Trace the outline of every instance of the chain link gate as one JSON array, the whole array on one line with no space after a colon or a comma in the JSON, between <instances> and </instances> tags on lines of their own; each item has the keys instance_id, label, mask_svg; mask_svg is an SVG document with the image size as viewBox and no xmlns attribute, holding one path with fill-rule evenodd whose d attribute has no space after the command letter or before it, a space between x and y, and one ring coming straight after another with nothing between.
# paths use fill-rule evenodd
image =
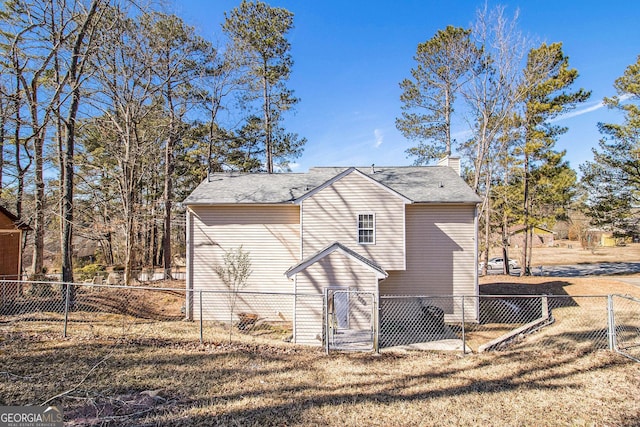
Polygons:
<instances>
[{"instance_id":1,"label":"chain link gate","mask_svg":"<svg viewBox=\"0 0 640 427\"><path fill-rule=\"evenodd\" d=\"M613 295L610 298L610 329L613 333L611 347L621 354L640 363L640 299L629 296Z\"/></svg>"},{"instance_id":2,"label":"chain link gate","mask_svg":"<svg viewBox=\"0 0 640 427\"><path fill-rule=\"evenodd\" d=\"M377 349L377 301L376 294L372 292L327 288L325 292L324 311L324 326L323 324L325 349L328 354L331 350L354 351L372 351Z\"/></svg>"}]
</instances>

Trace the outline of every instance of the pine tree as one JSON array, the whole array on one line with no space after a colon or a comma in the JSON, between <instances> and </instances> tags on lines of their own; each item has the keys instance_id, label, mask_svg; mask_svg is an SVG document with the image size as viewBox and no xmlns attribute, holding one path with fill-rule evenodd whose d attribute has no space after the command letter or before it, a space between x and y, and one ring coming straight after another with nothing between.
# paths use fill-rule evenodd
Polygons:
<instances>
[{"instance_id":1,"label":"pine tree","mask_svg":"<svg viewBox=\"0 0 640 427\"><path fill-rule=\"evenodd\" d=\"M286 9L273 7L263 2L249 2L243 0L240 5L225 16L224 30L231 38L232 47L237 54L241 55L243 65L247 68L249 77L247 86L246 99L250 101L260 99L262 116L261 121L262 137L264 146L265 166L268 173L274 173L274 162L276 155L286 158L298 155L306 140L297 138L292 147L297 147L297 150L283 150L282 139L277 139L278 124L283 118L282 114L296 105L299 101L285 85L290 76L293 61L290 54L290 44L285 36L293 27L293 14Z\"/></svg>"},{"instance_id":2,"label":"pine tree","mask_svg":"<svg viewBox=\"0 0 640 427\"><path fill-rule=\"evenodd\" d=\"M640 231L640 217L637 208L640 203L640 55L635 63L628 66L623 75L616 80L614 85L617 95L613 97L604 99L604 103L611 109L621 112L623 116L623 123L599 123L599 129L603 137L599 143L599 149L593 149L594 160L581 166L582 184L587 197L586 210L593 224L620 233L637 235Z\"/></svg>"},{"instance_id":3,"label":"pine tree","mask_svg":"<svg viewBox=\"0 0 640 427\"><path fill-rule=\"evenodd\" d=\"M551 120L575 107L575 105L588 99L590 92L582 89L570 93L570 87L578 77L577 70L569 68L568 57L563 54L561 42L548 45L543 43L540 47L529 52L523 80L524 108L520 118L522 132L520 145L516 151L522 162L521 171L523 202L522 219L526 231L522 263L523 269L521 274L526 274L530 269L531 258L529 254L532 242L532 227L537 225L533 210L535 201L539 199L543 190L539 183L540 178L550 173L549 166L566 167L560 160L564 154L554 151L555 142L560 135L566 132L567 128L552 124Z\"/></svg>"},{"instance_id":4,"label":"pine tree","mask_svg":"<svg viewBox=\"0 0 640 427\"><path fill-rule=\"evenodd\" d=\"M412 78L403 80L400 84L402 91L401 98L403 112L401 118L396 119L396 127L406 138L418 141L418 145L407 150L408 155L416 157L415 164L425 164L444 155L451 155L453 142L451 135L452 115L456 98L462 85L472 77L472 70L478 63L480 52L471 39L471 30L449 26L444 30L439 30L434 37L427 41L419 44L414 58L417 63L417 67L411 70Z\"/></svg>"}]
</instances>

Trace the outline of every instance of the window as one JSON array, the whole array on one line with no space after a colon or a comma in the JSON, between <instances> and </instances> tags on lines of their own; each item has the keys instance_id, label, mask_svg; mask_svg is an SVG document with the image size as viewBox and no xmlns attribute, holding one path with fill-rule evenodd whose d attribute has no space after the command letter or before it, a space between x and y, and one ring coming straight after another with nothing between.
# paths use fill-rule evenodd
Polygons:
<instances>
[{"instance_id":1,"label":"window","mask_svg":"<svg viewBox=\"0 0 640 427\"><path fill-rule=\"evenodd\" d=\"M358 243L363 244L375 244L375 220L373 214L358 214Z\"/></svg>"}]
</instances>

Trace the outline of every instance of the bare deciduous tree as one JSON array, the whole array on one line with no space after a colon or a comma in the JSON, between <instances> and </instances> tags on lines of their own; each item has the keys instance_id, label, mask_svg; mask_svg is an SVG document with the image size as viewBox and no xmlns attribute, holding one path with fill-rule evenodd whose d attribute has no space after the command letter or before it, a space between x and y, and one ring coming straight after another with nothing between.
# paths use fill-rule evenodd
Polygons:
<instances>
[{"instance_id":1,"label":"bare deciduous tree","mask_svg":"<svg viewBox=\"0 0 640 427\"><path fill-rule=\"evenodd\" d=\"M229 340L231 342L233 320L233 316L237 302L239 292L247 286L248 279L252 273L251 264L250 253L243 250L242 246L234 249L226 250L223 257L223 265L219 265L214 268L217 275L229 292L227 295L229 311L230 311Z\"/></svg>"}]
</instances>

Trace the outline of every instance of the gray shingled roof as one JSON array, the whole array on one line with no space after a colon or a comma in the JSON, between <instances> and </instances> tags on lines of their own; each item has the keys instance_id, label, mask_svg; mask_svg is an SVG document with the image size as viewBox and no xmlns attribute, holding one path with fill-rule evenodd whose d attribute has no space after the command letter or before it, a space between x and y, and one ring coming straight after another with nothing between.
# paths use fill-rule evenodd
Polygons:
<instances>
[{"instance_id":1,"label":"gray shingled roof","mask_svg":"<svg viewBox=\"0 0 640 427\"><path fill-rule=\"evenodd\" d=\"M394 191L415 203L478 203L482 201L454 170L445 166L395 167L376 167L374 173L367 167L350 168L344 167L319 167L310 169L308 173L279 173L275 174L257 173L213 173L199 185L183 202L186 205L238 204L271 204L294 203L306 194L342 173L346 173L351 170L356 170Z\"/></svg>"}]
</instances>

